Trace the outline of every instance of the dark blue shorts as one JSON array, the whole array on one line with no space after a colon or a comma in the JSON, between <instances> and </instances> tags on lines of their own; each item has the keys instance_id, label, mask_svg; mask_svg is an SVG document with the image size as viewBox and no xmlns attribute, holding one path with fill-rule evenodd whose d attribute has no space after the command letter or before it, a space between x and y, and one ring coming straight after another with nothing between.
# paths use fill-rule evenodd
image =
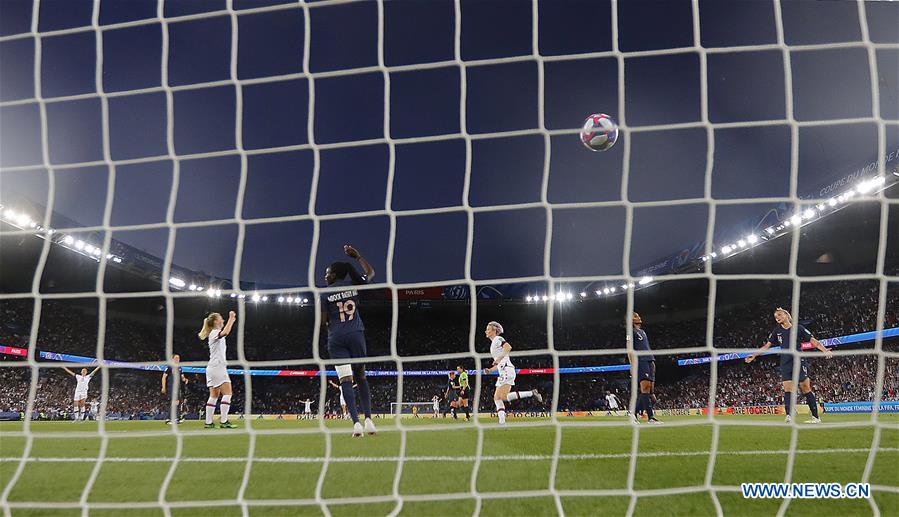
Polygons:
<instances>
[{"instance_id":1,"label":"dark blue shorts","mask_svg":"<svg viewBox=\"0 0 899 517\"><path fill-rule=\"evenodd\" d=\"M794 363L791 361L786 363L781 363L780 370L782 381L793 381L793 369ZM808 378L808 369L805 361L801 359L799 371L798 380L800 383Z\"/></svg>"},{"instance_id":2,"label":"dark blue shorts","mask_svg":"<svg viewBox=\"0 0 899 517\"><path fill-rule=\"evenodd\" d=\"M363 331L356 331L336 336L329 336L328 341L328 349L331 359L341 359L362 358L367 357L367 352L366 343Z\"/></svg>"},{"instance_id":3,"label":"dark blue shorts","mask_svg":"<svg viewBox=\"0 0 899 517\"><path fill-rule=\"evenodd\" d=\"M166 384L167 384L166 389L167 389L166 394L170 398L178 396L176 400L183 400L186 388L180 383L175 383L169 380ZM176 394L176 385L178 390L177 396Z\"/></svg>"},{"instance_id":4,"label":"dark blue shorts","mask_svg":"<svg viewBox=\"0 0 899 517\"><path fill-rule=\"evenodd\" d=\"M655 381L655 361L638 361L638 380L641 381L645 380L653 382Z\"/></svg>"}]
</instances>

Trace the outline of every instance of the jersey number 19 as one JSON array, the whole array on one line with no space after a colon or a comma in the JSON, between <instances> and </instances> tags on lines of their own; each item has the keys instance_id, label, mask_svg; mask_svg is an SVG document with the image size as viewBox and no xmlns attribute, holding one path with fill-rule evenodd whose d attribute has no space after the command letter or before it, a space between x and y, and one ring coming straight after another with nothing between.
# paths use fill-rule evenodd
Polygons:
<instances>
[{"instance_id":1,"label":"jersey number 19","mask_svg":"<svg viewBox=\"0 0 899 517\"><path fill-rule=\"evenodd\" d=\"M353 300L349 300L345 302L337 302L337 306L340 314L340 322L353 321L356 310L356 305Z\"/></svg>"}]
</instances>

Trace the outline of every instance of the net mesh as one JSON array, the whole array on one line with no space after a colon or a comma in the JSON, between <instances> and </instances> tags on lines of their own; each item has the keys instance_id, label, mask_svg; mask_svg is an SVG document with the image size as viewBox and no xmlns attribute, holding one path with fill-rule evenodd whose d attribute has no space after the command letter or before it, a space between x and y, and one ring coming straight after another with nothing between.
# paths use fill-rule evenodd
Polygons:
<instances>
[{"instance_id":1,"label":"net mesh","mask_svg":"<svg viewBox=\"0 0 899 517\"><path fill-rule=\"evenodd\" d=\"M81 228L77 231L104 231L103 256L111 251L112 231L166 228L169 239L161 278L170 278L176 234L181 228L236 223L239 230L232 274L238 287L247 221L240 210L246 193L248 156L286 150L311 149L314 167L308 215L273 217L266 222L311 221L313 230L307 284L315 287L315 257L322 221L383 214L390 218L386 279L374 286L390 288L392 295L391 355L370 359L396 362L399 376L395 401L403 401L403 358L397 351L398 288L440 286L446 282L396 283L392 269L398 214L392 207L396 144L464 139L466 152L463 200L468 223L464 279L473 298L483 281L475 281L472 272L475 214L499 209L495 206L476 207L469 204L473 141L504 136L539 135L545 144L540 202L503 205L502 210L542 208L546 218L542 275L491 279L495 282L543 281L555 293L561 279L550 274L553 208L620 206L626 211L621 275L567 278L563 281L632 281L630 253L636 207L670 206L670 201L644 202L628 201L631 137L636 133L669 129L700 128L706 131L708 145L703 196L678 202L707 204L706 255L713 252L716 206L743 203L748 199L716 199L711 195L716 129L787 124L791 133L789 197L751 198L753 202L789 203L798 209L802 206L798 195L799 128L874 122L877 127L878 174L885 175L886 123L880 112L877 49L897 49L897 44L873 44L869 36L865 2L857 2L861 39L854 42L807 45L786 45L780 0L773 1L777 43L723 48L703 48L698 0L692 0L693 42L691 46L628 53L619 49L618 3L611 1L612 51L547 57L539 53L539 2L532 1L532 54L525 56L468 61L462 60L462 1L455 0L454 58L449 61L399 66L385 65L384 1L378 1L377 66L312 73L310 67L311 10L351 2L331 0L235 10L232 0L226 2L231 24L230 79L175 87L169 83L168 59L171 23L222 15L221 11L166 18L161 0L154 19L100 26L100 1L94 2L91 26L39 32L41 0L34 0L31 32L0 38L4 42L34 37L34 99L3 102L3 108L36 101L40 115L42 165L3 168L11 172L43 168L49 171L49 200L42 220L49 227L54 209L55 171L93 165L107 167L109 187L101 226ZM321 461L313 498L296 500L259 500L245 497L254 463L270 463L276 460L256 456L257 430L250 419L240 431L249 435L247 457L217 458L244 467L236 500L174 501L166 496L179 465L200 460L183 456L185 440L191 433L176 428L141 434L146 436L175 434L174 459L139 459L170 462L155 502L127 503L130 508L160 508L169 516L174 508L239 505L246 516L253 506L317 505L326 516L340 503L395 503L390 515L401 513L405 502L449 500L468 495L475 500L474 514L480 513L484 499L551 496L560 515L565 515L562 496L629 496L628 515L634 514L639 496L709 493L717 515L724 515L718 493L739 491L739 487L717 485L712 480L718 458L720 428L730 423L713 417L671 422L672 426L712 425L711 449L691 454L709 455L703 483L694 486L645 490L634 485L638 459L649 456L640 450L640 427L634 427L630 451L617 456L628 460L625 489L564 490L557 487L559 460L571 457L562 453L562 431L565 426L628 426L632 423L569 422L558 418L559 389L553 390L551 418L517 425L554 428L548 488L523 492L486 492L478 488L478 474L484 462L511 458L484 451L485 432L492 424L474 418L478 441L474 456L461 458L473 461L468 493L408 495L399 490L406 462L434 458L406 456L407 434L424 431L396 421L399 438L398 456L366 460L396 462L391 495L341 498L326 497L323 489L330 465L351 460L334 455L335 434L345 434L347 429L329 426L320 418L316 428L265 430L269 434L319 434L325 438L322 458L287 458L282 461ZM160 160L160 156L115 161L110 154L109 99L136 93L132 91L103 92L104 33L113 29L159 23L162 28L162 86L140 91L165 93L167 158L173 163L173 178L165 223L113 226L111 220L117 166ZM619 146L624 157L620 201L555 204L549 202L550 137L575 134L577 130L549 130L545 122L544 67L545 62L608 56L618 61L618 119L622 131ZM792 52L860 47L868 53L873 116L800 122L793 114ZM719 124L709 120L707 55L764 50L782 52L787 116L783 119ZM625 106L625 58L688 54L699 55L701 116L698 122L629 126ZM533 130L469 134L466 121L467 67L518 62L537 63L537 128ZM460 68L459 133L427 137L391 138L391 72L434 68L449 65ZM353 214L316 214L316 199L322 150L385 143L389 151L388 190L383 209ZM374 72L382 74L384 85L383 110L384 138L336 143L317 143L315 134L316 80ZM307 77L309 89L308 143L284 148L247 150L244 146L242 86L290 79ZM239 15L301 9L305 25L302 73L243 80L238 78ZM223 85L236 88L235 149L191 156L175 152L174 93ZM233 218L194 223L176 222L175 213L181 161L197 157L236 156L240 158L240 180ZM102 113L102 161L59 165L51 163L48 140L47 103L99 97ZM42 38L85 32L96 33L96 93L47 99L42 98ZM91 509L122 508L121 504L90 502L89 496L104 463L128 460L106 457L112 435L103 420L98 421L99 451L79 500L72 503L10 501L10 495L31 460L35 439L31 419L40 374L35 345L31 345L26 361L6 361L2 367L30 367L31 379L26 416L21 434L26 447L0 497L6 515L18 508L80 508L86 516ZM41 293L40 282L52 243L45 238L30 292L1 298L34 298L30 343L37 343L42 307L47 299L92 295L100 299L96 358L104 360L108 295L103 289L106 261L100 260L95 291L61 295ZM880 194L860 197L881 205L878 257L875 274L804 277L802 282L866 278L880 283L876 330L883 331L888 281L899 281L885 272L889 207L897 203ZM738 351L712 347L717 279L710 261L703 272L677 275L677 279L708 279L709 290L706 346L664 350L665 355L705 352L712 356L708 408L715 408L719 354ZM899 355L884 350L880 331L872 348L878 359L873 413L868 423L874 430L861 482L869 481L885 424L878 420L878 404L883 390L885 358ZM795 224L788 274L728 275L729 279L791 280L793 286L792 313L798 317L801 281L797 273L800 228ZM241 298L236 345L245 380L244 407L249 415L253 404L249 367L259 365L244 354L245 301ZM459 357L481 358L476 345L478 306L471 300L468 354L415 356L416 363ZM173 354L174 299L197 294L174 291L164 282L160 295L166 302L166 356ZM550 308L547 321L548 354L552 356L553 386L560 387L560 358L584 354L554 348L553 312ZM787 451L787 465L784 481L791 482L798 454L839 452L798 450L799 427L793 427ZM102 413L107 405L110 365L102 367ZM322 371L336 364L313 347L314 361ZM455 207L414 210L403 215L440 214L459 210ZM319 343L320 316L316 310L313 343ZM634 310L634 292L627 292L627 315ZM636 400L636 376L631 383L631 408ZM589 352L621 355L625 348ZM899 492L896 486L875 486L875 490ZM474 400L480 400L483 382L477 382ZM777 513L783 516L791 504L787 498ZM870 499L871 510L879 515L879 507ZM322 377L321 401L328 386ZM671 275L655 278L662 282L676 277Z\"/></svg>"}]
</instances>

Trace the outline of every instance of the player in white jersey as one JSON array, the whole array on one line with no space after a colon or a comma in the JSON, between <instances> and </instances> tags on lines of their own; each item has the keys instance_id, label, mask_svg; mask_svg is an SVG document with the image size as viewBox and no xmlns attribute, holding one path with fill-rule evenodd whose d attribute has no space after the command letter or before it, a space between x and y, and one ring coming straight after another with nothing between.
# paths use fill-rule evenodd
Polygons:
<instances>
[{"instance_id":1,"label":"player in white jersey","mask_svg":"<svg viewBox=\"0 0 899 517\"><path fill-rule=\"evenodd\" d=\"M313 401L307 398L307 399L300 401L304 404L304 408L303 419L313 419L312 415L311 406Z\"/></svg>"},{"instance_id":2,"label":"player in white jersey","mask_svg":"<svg viewBox=\"0 0 899 517\"><path fill-rule=\"evenodd\" d=\"M497 370L499 377L497 381L494 396L494 400L500 425L504 425L506 421L505 402L532 397L539 402L543 402L543 397L536 389L529 391L511 391L515 384L516 372L510 359L511 345L501 335L504 330L501 324L495 321L491 321L486 326L485 333L486 337L491 340L490 352L494 360L490 368L485 369L485 374Z\"/></svg>"},{"instance_id":3,"label":"player in white jersey","mask_svg":"<svg viewBox=\"0 0 899 517\"><path fill-rule=\"evenodd\" d=\"M211 313L204 319L203 326L197 336L202 340L207 340L210 358L206 368L206 378L209 391L209 397L206 404L205 419L205 428L215 428L213 421L213 416L218 399L221 395L220 412L220 428L237 428L234 424L229 421L228 416L232 394L232 388L229 376L227 372L226 351L226 338L230 333L236 320L236 315L235 311L230 311L227 324L219 313Z\"/></svg>"},{"instance_id":4,"label":"player in white jersey","mask_svg":"<svg viewBox=\"0 0 899 517\"><path fill-rule=\"evenodd\" d=\"M78 374L63 366L64 371L76 378L76 387L73 399L74 403L74 421L81 421L85 420L87 408L86 403L89 387L89 383L93 376L100 368L99 366L89 373L86 368L82 368Z\"/></svg>"},{"instance_id":5,"label":"player in white jersey","mask_svg":"<svg viewBox=\"0 0 899 517\"><path fill-rule=\"evenodd\" d=\"M90 406L91 417L96 421L99 420L99 412L100 404L99 400L95 399L91 401Z\"/></svg>"},{"instance_id":6,"label":"player in white jersey","mask_svg":"<svg viewBox=\"0 0 899 517\"><path fill-rule=\"evenodd\" d=\"M620 409L620 405L618 399L616 395L610 392L608 392L605 397L607 402L608 410L607 414L613 414L618 417L618 412Z\"/></svg>"},{"instance_id":7,"label":"player in white jersey","mask_svg":"<svg viewBox=\"0 0 899 517\"><path fill-rule=\"evenodd\" d=\"M436 395L432 398L433 408L434 418L439 418L440 414L440 397Z\"/></svg>"}]
</instances>

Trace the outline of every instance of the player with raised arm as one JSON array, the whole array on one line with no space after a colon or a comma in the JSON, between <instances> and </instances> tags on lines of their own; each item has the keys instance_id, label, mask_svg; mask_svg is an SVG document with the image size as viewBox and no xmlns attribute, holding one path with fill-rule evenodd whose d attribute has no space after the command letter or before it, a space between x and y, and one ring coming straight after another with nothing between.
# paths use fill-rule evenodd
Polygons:
<instances>
[{"instance_id":1,"label":"player with raised arm","mask_svg":"<svg viewBox=\"0 0 899 517\"><path fill-rule=\"evenodd\" d=\"M652 393L654 387L656 366L654 356L650 354L640 354L635 358L633 351L651 352L648 335L642 328L642 320L639 314L634 312L632 316L633 334L634 338L632 347L628 347L628 359L632 369L636 365L639 387L639 392L635 410L634 422L639 423L636 414L644 410L647 415L647 422L651 424L661 424L662 422L654 417Z\"/></svg>"},{"instance_id":2,"label":"player with raised arm","mask_svg":"<svg viewBox=\"0 0 899 517\"><path fill-rule=\"evenodd\" d=\"M494 400L500 425L504 425L506 421L505 402L534 397L537 401L542 403L543 397L536 389L528 391L510 391L515 384L516 370L510 359L511 345L501 335L504 331L502 325L495 321L490 321L485 328L485 336L491 341L490 352L494 362L490 368L485 369L485 374L497 370L499 378L496 382L496 386L494 394Z\"/></svg>"},{"instance_id":3,"label":"player with raised arm","mask_svg":"<svg viewBox=\"0 0 899 517\"><path fill-rule=\"evenodd\" d=\"M434 419L439 418L440 414L440 397L436 395L432 398L433 409Z\"/></svg>"},{"instance_id":4,"label":"player with raised arm","mask_svg":"<svg viewBox=\"0 0 899 517\"><path fill-rule=\"evenodd\" d=\"M465 413L466 421L470 421L469 401L470 393L470 385L467 371L461 366L461 365L456 368L457 374L457 378L459 387L457 407L463 409Z\"/></svg>"},{"instance_id":5,"label":"player with raised arm","mask_svg":"<svg viewBox=\"0 0 899 517\"><path fill-rule=\"evenodd\" d=\"M78 374L63 366L64 371L76 378L76 386L73 399L74 403L74 421L81 421L85 420L86 412L86 400L88 395L89 383L92 378L100 368L98 365L94 370L89 373L87 368L82 368Z\"/></svg>"},{"instance_id":6,"label":"player with raised arm","mask_svg":"<svg viewBox=\"0 0 899 517\"><path fill-rule=\"evenodd\" d=\"M311 406L313 402L312 400L307 398L307 399L300 401L304 404L304 408L303 419L305 420L309 420L313 419L312 411L311 410Z\"/></svg>"},{"instance_id":7,"label":"player with raised arm","mask_svg":"<svg viewBox=\"0 0 899 517\"><path fill-rule=\"evenodd\" d=\"M780 356L780 371L784 393L783 397L786 416L785 423L792 423L792 404L794 357L799 350L800 340L809 340L815 348L823 352L828 360L834 355L801 324L796 324L796 335L792 335L793 322L792 317L786 309L779 307L774 312L774 317L776 324L769 335L766 343L758 350L745 358L745 363L751 363L759 355L763 353L771 347L775 341L781 346L782 352ZM817 401L815 394L812 390L806 362L800 357L798 380L800 389L806 400L813 418L805 422L815 424L822 422L819 416Z\"/></svg>"},{"instance_id":8,"label":"player with raised arm","mask_svg":"<svg viewBox=\"0 0 899 517\"><path fill-rule=\"evenodd\" d=\"M234 424L229 421L228 416L232 394L232 388L229 376L227 372L226 351L226 338L230 333L236 320L236 315L235 311L230 311L227 324L219 313L211 313L204 320L202 328L198 335L201 340L207 340L210 357L206 369L206 377L209 396L206 405L204 429L216 428L213 422L213 416L218 399L221 395L220 412L220 428L237 428Z\"/></svg>"},{"instance_id":9,"label":"player with raised arm","mask_svg":"<svg viewBox=\"0 0 899 517\"><path fill-rule=\"evenodd\" d=\"M184 389L188 383L187 377L182 373L179 365L180 361L180 354L174 354L171 359L175 366L168 366L164 372L162 378L162 394L171 397L171 401L174 408L174 414L170 418L166 420L166 424L179 424L184 422L183 418L181 414L181 404L184 399Z\"/></svg>"},{"instance_id":10,"label":"player with raised arm","mask_svg":"<svg viewBox=\"0 0 899 517\"><path fill-rule=\"evenodd\" d=\"M339 397L339 402L341 410L341 419L349 419L349 412L348 414L347 404L342 391L341 386L334 382L329 380L329 385L333 387L337 390ZM354 390L359 386L357 384L353 384L352 386Z\"/></svg>"},{"instance_id":11,"label":"player with raised arm","mask_svg":"<svg viewBox=\"0 0 899 517\"><path fill-rule=\"evenodd\" d=\"M328 349L331 359L354 359L367 357L367 353L363 322L359 310L359 296L357 290L350 288L342 291L323 293L321 297L321 313L322 321L328 328ZM371 419L371 394L363 362L338 364L336 368L340 383L341 392L350 416L354 422L353 437L362 437L364 432L373 436L377 431ZM334 262L325 270L325 281L328 287L350 287L369 283L374 276L375 272L371 265L356 249L346 244L343 249L346 255L356 260L363 269L362 276L351 263L343 262ZM364 414L364 429L359 420L354 384L358 386L361 406Z\"/></svg>"}]
</instances>

